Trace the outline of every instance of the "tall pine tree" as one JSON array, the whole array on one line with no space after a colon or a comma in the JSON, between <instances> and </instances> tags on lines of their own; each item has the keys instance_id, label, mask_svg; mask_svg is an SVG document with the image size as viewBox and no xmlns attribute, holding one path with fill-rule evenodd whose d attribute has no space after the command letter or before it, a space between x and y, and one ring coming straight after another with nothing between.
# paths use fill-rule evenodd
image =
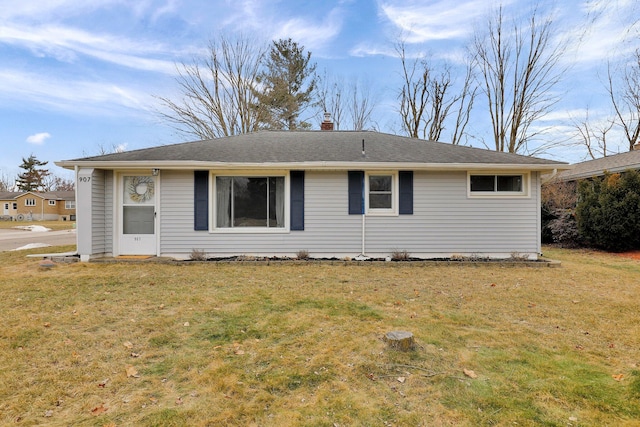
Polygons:
<instances>
[{"instance_id":1,"label":"tall pine tree","mask_svg":"<svg viewBox=\"0 0 640 427\"><path fill-rule=\"evenodd\" d=\"M310 124L299 119L300 115L312 101L312 95L316 85L315 64L310 62L312 52L305 52L304 47L289 39L274 41L268 56L265 61L265 69L259 76L258 104L257 108L263 109L263 126L269 129L290 130L310 128Z\"/></svg>"},{"instance_id":2,"label":"tall pine tree","mask_svg":"<svg viewBox=\"0 0 640 427\"><path fill-rule=\"evenodd\" d=\"M42 191L45 184L45 178L50 175L49 170L42 167L48 164L48 161L43 162L39 160L32 154L26 159L22 158L23 163L19 166L26 171L20 174L19 173L16 182L16 184L19 190L26 191Z\"/></svg>"}]
</instances>

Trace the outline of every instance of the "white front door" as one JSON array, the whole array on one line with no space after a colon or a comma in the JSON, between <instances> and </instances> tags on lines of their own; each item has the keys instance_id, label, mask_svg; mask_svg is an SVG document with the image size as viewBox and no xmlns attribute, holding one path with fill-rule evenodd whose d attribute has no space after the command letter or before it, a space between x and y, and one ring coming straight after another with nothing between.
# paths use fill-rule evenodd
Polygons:
<instances>
[{"instance_id":1,"label":"white front door","mask_svg":"<svg viewBox=\"0 0 640 427\"><path fill-rule=\"evenodd\" d=\"M120 182L121 199L120 211L119 255L156 255L156 182L155 177L147 175L122 175Z\"/></svg>"}]
</instances>

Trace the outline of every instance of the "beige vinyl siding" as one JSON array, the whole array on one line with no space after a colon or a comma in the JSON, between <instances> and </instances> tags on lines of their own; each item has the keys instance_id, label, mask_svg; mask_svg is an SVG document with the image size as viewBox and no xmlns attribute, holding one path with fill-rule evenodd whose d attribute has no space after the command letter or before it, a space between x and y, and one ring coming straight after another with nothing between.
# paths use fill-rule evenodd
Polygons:
<instances>
[{"instance_id":1,"label":"beige vinyl siding","mask_svg":"<svg viewBox=\"0 0 640 427\"><path fill-rule=\"evenodd\" d=\"M539 253L539 214L538 173L531 173L531 195L525 198L469 198L467 192L467 172L414 172L414 215L366 216L365 254L371 256L387 256L394 250L407 250L413 255L427 258L460 254L510 254L514 252L534 254ZM362 252L362 215L348 215L347 171L314 171L305 173L305 230L279 233L221 233L193 230L193 171L163 171L161 178L160 253L166 255L187 258L193 249L203 250L211 256L252 255L292 256L299 250L307 250L312 257L334 257L356 256ZM209 214L213 210L210 195Z\"/></svg>"}]
</instances>

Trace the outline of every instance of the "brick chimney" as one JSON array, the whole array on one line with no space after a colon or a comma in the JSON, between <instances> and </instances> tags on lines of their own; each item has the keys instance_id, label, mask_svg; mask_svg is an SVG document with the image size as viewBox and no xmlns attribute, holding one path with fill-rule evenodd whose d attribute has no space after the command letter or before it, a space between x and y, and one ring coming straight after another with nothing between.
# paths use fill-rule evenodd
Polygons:
<instances>
[{"instance_id":1,"label":"brick chimney","mask_svg":"<svg viewBox=\"0 0 640 427\"><path fill-rule=\"evenodd\" d=\"M324 119L322 123L321 124L321 130L324 131L332 131L334 128L334 124L331 120L331 113L325 111L324 115Z\"/></svg>"}]
</instances>

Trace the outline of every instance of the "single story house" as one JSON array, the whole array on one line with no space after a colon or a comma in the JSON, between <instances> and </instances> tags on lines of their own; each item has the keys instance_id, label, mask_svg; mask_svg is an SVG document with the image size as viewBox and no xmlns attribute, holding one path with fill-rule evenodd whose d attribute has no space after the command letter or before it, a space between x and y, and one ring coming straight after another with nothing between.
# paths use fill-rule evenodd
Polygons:
<instances>
[{"instance_id":1,"label":"single story house","mask_svg":"<svg viewBox=\"0 0 640 427\"><path fill-rule=\"evenodd\" d=\"M623 172L627 170L640 170L640 150L637 146L633 151L626 152L586 161L573 165L573 169L564 171L558 174L557 179L564 181L576 181L582 179L591 178L604 175L605 172L616 173Z\"/></svg>"},{"instance_id":2,"label":"single story house","mask_svg":"<svg viewBox=\"0 0 640 427\"><path fill-rule=\"evenodd\" d=\"M474 256L508 258L514 254L536 260L540 252L541 206L540 195L541 175L570 167L565 163L531 157L422 140L369 131L262 131L254 133L55 162L59 166L76 171L78 209L77 226L78 252L83 261L95 257L130 255L152 255L188 259L194 250L205 252L209 257L246 256L294 256L302 250L316 258L339 257L386 257L395 251L407 251L412 257L431 258Z\"/></svg>"},{"instance_id":3,"label":"single story house","mask_svg":"<svg viewBox=\"0 0 640 427\"><path fill-rule=\"evenodd\" d=\"M0 192L0 218L17 221L46 220L50 220L75 221L76 214L75 203L75 191L60 191L42 192L29 191L25 192Z\"/></svg>"}]
</instances>

